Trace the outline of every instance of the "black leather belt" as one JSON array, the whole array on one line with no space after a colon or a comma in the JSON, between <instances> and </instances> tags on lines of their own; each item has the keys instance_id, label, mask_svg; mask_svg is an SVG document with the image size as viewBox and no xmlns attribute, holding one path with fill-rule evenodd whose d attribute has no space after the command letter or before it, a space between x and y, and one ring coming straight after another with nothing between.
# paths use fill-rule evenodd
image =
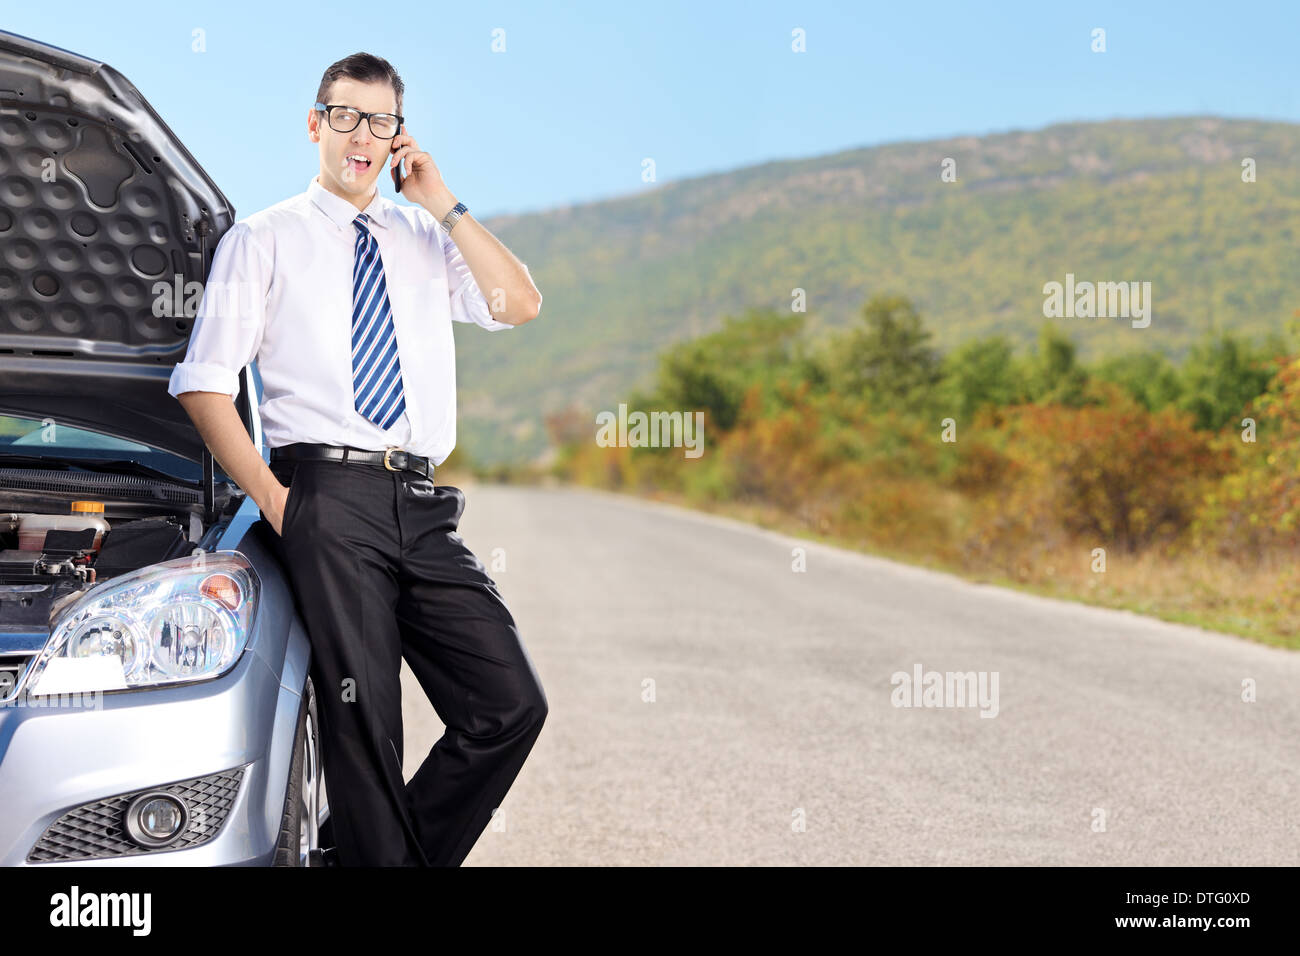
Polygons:
<instances>
[{"instance_id":1,"label":"black leather belt","mask_svg":"<svg viewBox=\"0 0 1300 956\"><path fill-rule=\"evenodd\" d=\"M381 466L390 471L410 471L432 480L434 473L434 465L428 459L392 445L382 451L365 450L346 446L299 442L273 448L269 452L271 461L332 460L350 464L355 463Z\"/></svg>"}]
</instances>

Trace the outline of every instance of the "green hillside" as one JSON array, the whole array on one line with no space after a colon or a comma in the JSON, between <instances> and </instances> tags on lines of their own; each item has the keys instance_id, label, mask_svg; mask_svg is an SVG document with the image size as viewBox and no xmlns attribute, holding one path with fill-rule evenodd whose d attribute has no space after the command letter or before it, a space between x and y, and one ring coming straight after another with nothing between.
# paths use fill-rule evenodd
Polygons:
<instances>
[{"instance_id":1,"label":"green hillside","mask_svg":"<svg viewBox=\"0 0 1300 956\"><path fill-rule=\"evenodd\" d=\"M1044 284L1053 280L1151 282L1151 326L1137 330L1124 318L1070 318L1056 320L1078 342L1081 359L1151 347L1178 358L1209 328L1261 336L1280 327L1300 306L1300 248L1293 233L1300 208L1300 125L1205 117L1062 124L1035 131L864 148L812 159L777 162L646 188L625 198L485 221L528 266L545 300L538 320L518 329L493 334L458 326L459 448L481 463L532 458L547 446L542 415L575 404L593 411L611 409L648 378L667 343L709 332L750 306L790 310L794 288L806 290L809 327L814 330L847 326L872 294L892 291L910 297L945 350L973 336L1001 331L1022 344L1034 341L1043 322ZM941 163L955 159L957 182L941 182ZM1257 182L1242 182L1242 159L1255 160Z\"/></svg>"}]
</instances>

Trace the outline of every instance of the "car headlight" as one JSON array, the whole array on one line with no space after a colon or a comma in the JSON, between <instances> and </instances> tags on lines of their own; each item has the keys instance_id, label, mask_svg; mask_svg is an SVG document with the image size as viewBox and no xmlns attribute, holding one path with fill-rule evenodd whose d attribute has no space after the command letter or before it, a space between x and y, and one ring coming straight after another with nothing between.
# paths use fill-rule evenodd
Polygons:
<instances>
[{"instance_id":1,"label":"car headlight","mask_svg":"<svg viewBox=\"0 0 1300 956\"><path fill-rule=\"evenodd\" d=\"M28 693L40 695L159 686L215 678L231 668L243 652L255 617L260 594L260 580L245 556L236 551L218 551L169 560L109 580L87 592L59 615L48 642L33 668Z\"/></svg>"}]
</instances>

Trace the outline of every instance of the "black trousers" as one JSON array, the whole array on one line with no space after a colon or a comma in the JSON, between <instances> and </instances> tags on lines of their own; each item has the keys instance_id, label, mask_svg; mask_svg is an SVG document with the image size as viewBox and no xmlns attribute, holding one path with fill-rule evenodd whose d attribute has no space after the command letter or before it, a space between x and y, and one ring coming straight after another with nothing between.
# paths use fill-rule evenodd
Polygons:
<instances>
[{"instance_id":1,"label":"black trousers","mask_svg":"<svg viewBox=\"0 0 1300 956\"><path fill-rule=\"evenodd\" d=\"M485 568L456 532L466 503L462 490L414 474L354 463L275 460L270 469L289 489L279 546L312 647L310 673L316 688L322 760L340 866L459 866L515 780L542 727L549 705L511 613ZM407 785L402 772L403 735L399 674L404 658L447 729Z\"/></svg>"}]
</instances>

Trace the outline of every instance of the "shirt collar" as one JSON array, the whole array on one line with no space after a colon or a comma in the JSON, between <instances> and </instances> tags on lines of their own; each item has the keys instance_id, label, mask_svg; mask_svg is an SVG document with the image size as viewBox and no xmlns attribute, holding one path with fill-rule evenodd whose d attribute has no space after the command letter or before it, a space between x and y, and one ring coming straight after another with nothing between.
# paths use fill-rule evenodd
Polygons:
<instances>
[{"instance_id":1,"label":"shirt collar","mask_svg":"<svg viewBox=\"0 0 1300 956\"><path fill-rule=\"evenodd\" d=\"M371 202L361 211L352 203L332 193L319 184L317 177L313 177L307 188L308 198L338 226L342 229L347 229L362 211L367 215L370 224L388 228L387 215L390 201L380 195L377 184Z\"/></svg>"}]
</instances>

